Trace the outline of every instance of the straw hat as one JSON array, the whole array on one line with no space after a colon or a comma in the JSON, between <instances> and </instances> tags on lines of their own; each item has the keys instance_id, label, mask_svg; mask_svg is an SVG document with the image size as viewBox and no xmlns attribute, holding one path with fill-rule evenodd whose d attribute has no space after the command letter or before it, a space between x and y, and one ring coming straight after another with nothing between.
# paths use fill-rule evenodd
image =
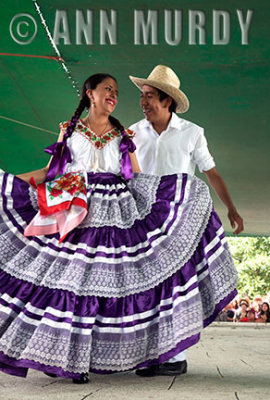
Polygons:
<instances>
[{"instance_id":1,"label":"straw hat","mask_svg":"<svg viewBox=\"0 0 270 400\"><path fill-rule=\"evenodd\" d=\"M143 85L147 85L152 86L159 89L169 95L176 103L176 113L183 113L187 111L189 107L189 101L187 97L180 89L180 82L177 76L174 71L170 68L163 65L159 65L154 68L150 74L147 79L140 78L129 76L132 82L141 90L142 90Z\"/></svg>"}]
</instances>

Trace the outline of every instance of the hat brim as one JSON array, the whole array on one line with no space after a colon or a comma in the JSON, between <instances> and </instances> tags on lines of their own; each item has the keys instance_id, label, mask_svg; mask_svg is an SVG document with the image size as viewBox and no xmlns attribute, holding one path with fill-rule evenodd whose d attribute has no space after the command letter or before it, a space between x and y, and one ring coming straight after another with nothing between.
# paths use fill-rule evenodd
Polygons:
<instances>
[{"instance_id":1,"label":"hat brim","mask_svg":"<svg viewBox=\"0 0 270 400\"><path fill-rule=\"evenodd\" d=\"M131 76L129 76L130 80L142 91L143 85L147 85L152 86L159 89L169 95L176 103L176 112L178 113L182 113L186 112L189 108L189 101L187 97L184 93L184 92L179 89L178 89L171 85L163 83L162 82L149 79L144 79Z\"/></svg>"}]
</instances>

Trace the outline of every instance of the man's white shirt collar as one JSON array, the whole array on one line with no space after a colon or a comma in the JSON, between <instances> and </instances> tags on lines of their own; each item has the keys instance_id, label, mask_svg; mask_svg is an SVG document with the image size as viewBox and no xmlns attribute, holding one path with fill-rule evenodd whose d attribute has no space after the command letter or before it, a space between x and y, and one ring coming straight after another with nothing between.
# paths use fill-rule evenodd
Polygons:
<instances>
[{"instance_id":1,"label":"man's white shirt collar","mask_svg":"<svg viewBox=\"0 0 270 400\"><path fill-rule=\"evenodd\" d=\"M174 128L177 129L179 129L183 122L184 121L180 118L174 113L172 113L172 115L167 127L166 130L162 131L161 135L162 134ZM143 123L144 126L149 128L155 132L158 136L160 136L155 130L153 127L151 122L144 118Z\"/></svg>"}]
</instances>

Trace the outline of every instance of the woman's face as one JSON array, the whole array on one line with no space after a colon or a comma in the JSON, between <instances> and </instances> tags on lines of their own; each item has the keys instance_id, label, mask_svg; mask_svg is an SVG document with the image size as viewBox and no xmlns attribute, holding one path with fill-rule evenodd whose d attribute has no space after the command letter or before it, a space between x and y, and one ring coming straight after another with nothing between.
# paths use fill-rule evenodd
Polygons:
<instances>
[{"instance_id":1,"label":"woman's face","mask_svg":"<svg viewBox=\"0 0 270 400\"><path fill-rule=\"evenodd\" d=\"M109 114L113 112L117 104L118 100L117 101L118 93L118 86L114 79L110 78L105 78L102 82L98 84L96 88L92 90L88 89L86 93L90 99L91 103L95 105L94 109L99 112Z\"/></svg>"},{"instance_id":2,"label":"woman's face","mask_svg":"<svg viewBox=\"0 0 270 400\"><path fill-rule=\"evenodd\" d=\"M268 310L268 305L265 303L263 303L261 307L262 311L267 312Z\"/></svg>"}]
</instances>

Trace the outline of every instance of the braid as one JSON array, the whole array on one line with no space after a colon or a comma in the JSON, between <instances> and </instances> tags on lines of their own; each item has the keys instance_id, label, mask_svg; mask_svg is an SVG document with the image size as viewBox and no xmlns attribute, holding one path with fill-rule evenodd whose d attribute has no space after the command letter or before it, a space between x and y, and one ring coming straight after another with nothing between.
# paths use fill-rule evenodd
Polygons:
<instances>
[{"instance_id":1,"label":"braid","mask_svg":"<svg viewBox=\"0 0 270 400\"><path fill-rule=\"evenodd\" d=\"M117 119L114 117L110 115L109 118L109 120L113 126L114 126L122 132L126 130L125 129L118 119Z\"/></svg>"},{"instance_id":2,"label":"braid","mask_svg":"<svg viewBox=\"0 0 270 400\"><path fill-rule=\"evenodd\" d=\"M89 106L89 100L86 94L86 90L83 90L83 92L82 97L78 106L74 113L68 126L65 133L65 137L67 138L71 136L82 113L87 106Z\"/></svg>"}]
</instances>

